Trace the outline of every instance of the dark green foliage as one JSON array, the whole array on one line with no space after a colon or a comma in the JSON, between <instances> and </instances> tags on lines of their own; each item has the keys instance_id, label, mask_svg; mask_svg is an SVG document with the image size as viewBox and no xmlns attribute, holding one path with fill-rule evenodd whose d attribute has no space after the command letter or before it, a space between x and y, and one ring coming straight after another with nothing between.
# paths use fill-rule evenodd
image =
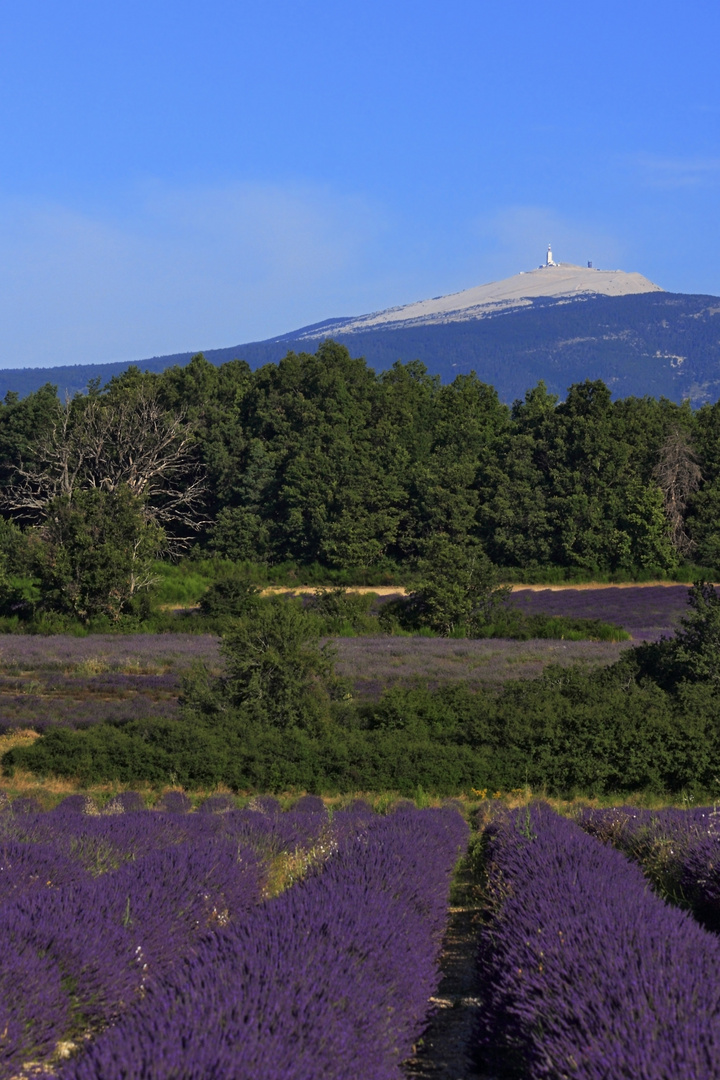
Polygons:
<instances>
[{"instance_id":1,"label":"dark green foliage","mask_svg":"<svg viewBox=\"0 0 720 1080\"><path fill-rule=\"evenodd\" d=\"M494 390L470 374L443 386L420 363L396 364L378 378L341 346L325 341L315 354L293 354L252 374L239 366L232 387L219 388L205 374L206 418L199 415L198 439L212 480L213 502L207 542L217 552L234 559L255 559L276 566L291 560L303 567L316 563L328 573L353 568L357 577L384 566L418 577L418 563L438 536L460 548L480 545L498 568L544 571L556 566L560 579L574 575L669 576L680 566L654 470L670 432L683 429L707 479L687 506L688 529L702 559L715 560L714 484L713 416L709 409L696 414L667 400L633 399L613 401L604 383L588 381L573 385L562 404L540 384L510 411L500 403ZM174 381L176 405L183 403L180 376L168 371L162 382Z\"/></svg>"},{"instance_id":2,"label":"dark green foliage","mask_svg":"<svg viewBox=\"0 0 720 1080\"><path fill-rule=\"evenodd\" d=\"M0 616L11 619L19 618L24 620L33 617L40 598L40 592L37 580L32 574L35 567L34 548L28 536L11 520L0 518Z\"/></svg>"},{"instance_id":3,"label":"dark green foliage","mask_svg":"<svg viewBox=\"0 0 720 1080\"><path fill-rule=\"evenodd\" d=\"M322 621L322 633L334 636L379 633L380 627L377 618L370 613L377 599L375 593L349 593L345 588L318 589L308 602L305 610L311 615Z\"/></svg>"},{"instance_id":4,"label":"dark green foliage","mask_svg":"<svg viewBox=\"0 0 720 1080\"><path fill-rule=\"evenodd\" d=\"M335 684L332 667L333 653L329 645L319 645L320 629L316 622L305 614L297 601L277 599L253 607L223 638L221 651L226 661L226 670L223 676L211 682L195 679L184 684L183 698L186 711L218 716L236 709L244 722L282 729L297 727L314 729L329 719L330 693Z\"/></svg>"},{"instance_id":5,"label":"dark green foliage","mask_svg":"<svg viewBox=\"0 0 720 1080\"><path fill-rule=\"evenodd\" d=\"M0 407L0 490L11 482L19 465L32 466L35 459L35 447L59 419L60 405L57 395L57 386L46 384L20 401L17 394L9 393Z\"/></svg>"},{"instance_id":6,"label":"dark green foliage","mask_svg":"<svg viewBox=\"0 0 720 1080\"><path fill-rule=\"evenodd\" d=\"M86 621L102 616L116 622L153 584L152 565L163 547L164 537L162 529L145 515L143 502L123 486L113 492L96 489L77 493L73 500L63 497L50 502L43 528L33 545L34 569L39 585L41 608Z\"/></svg>"},{"instance_id":7,"label":"dark green foliage","mask_svg":"<svg viewBox=\"0 0 720 1080\"><path fill-rule=\"evenodd\" d=\"M679 559L671 543L660 490L652 475L662 440L662 433L677 409L658 402L613 402L604 383L587 381L570 387L565 401L559 404L542 383L513 406L514 436L504 442L486 478L487 501L481 512L482 534L491 557L500 564L542 568L552 564L587 573L649 571L660 576L673 573Z\"/></svg>"},{"instance_id":8,"label":"dark green foliage","mask_svg":"<svg viewBox=\"0 0 720 1080\"><path fill-rule=\"evenodd\" d=\"M680 626L673 638L647 643L632 651L624 662L636 677L650 679L670 691L693 684L705 685L714 692L720 690L720 596L712 585L699 579L690 589L688 599L691 613L680 619Z\"/></svg>"},{"instance_id":9,"label":"dark green foliage","mask_svg":"<svg viewBox=\"0 0 720 1080\"><path fill-rule=\"evenodd\" d=\"M420 583L409 599L407 610L411 622L418 627L427 626L445 636L463 627L468 636L476 636L492 624L493 617L499 606L508 596L510 590L497 586L497 572L480 546L454 543L445 535L435 535L425 546L424 556L418 563Z\"/></svg>"},{"instance_id":10,"label":"dark green foliage","mask_svg":"<svg viewBox=\"0 0 720 1080\"><path fill-rule=\"evenodd\" d=\"M688 600L691 610L690 614L680 620L681 627L674 637L675 659L689 682L707 681L716 689L720 689L720 598L713 585L698 580L690 590Z\"/></svg>"},{"instance_id":11,"label":"dark green foliage","mask_svg":"<svg viewBox=\"0 0 720 1080\"><path fill-rule=\"evenodd\" d=\"M497 573L480 549L477 565L473 557L475 553L453 551L438 560L425 582L406 598L398 597L383 604L378 613L376 623L387 634L404 633L473 638L506 638L515 640L548 639L613 641L629 640L631 635L621 627L598 619L526 613L511 605L509 588L495 585ZM342 632L333 626L327 633Z\"/></svg>"},{"instance_id":12,"label":"dark green foliage","mask_svg":"<svg viewBox=\"0 0 720 1080\"><path fill-rule=\"evenodd\" d=\"M222 783L238 790L280 790L343 791L391 789L412 795L418 788L444 796L475 788L510 790L525 785L560 796L647 792L663 795L682 792L698 797L714 790L720 753L719 694L711 678L686 679L669 691L641 669L642 650L633 650L611 668L590 673L583 668L549 667L540 679L509 684L499 693L472 692L460 684L430 692L425 687L391 689L376 703L351 701L333 693L329 660L292 624L297 613L291 604L272 606L272 623L247 625L228 647L231 669L226 680L218 683L199 672L188 682L183 718L94 725L86 731L50 730L30 746L16 747L3 757L3 767L79 778L84 782L176 782L192 788ZM287 646L273 638L282 625L286 629Z\"/></svg>"},{"instance_id":13,"label":"dark green foliage","mask_svg":"<svg viewBox=\"0 0 720 1080\"><path fill-rule=\"evenodd\" d=\"M261 591L245 577L237 576L223 576L209 587L201 599L200 604L200 610L203 615L215 619L233 619L242 617L250 613L256 605Z\"/></svg>"},{"instance_id":14,"label":"dark green foliage","mask_svg":"<svg viewBox=\"0 0 720 1080\"><path fill-rule=\"evenodd\" d=\"M118 414L130 431L133 408L143 401L157 403L165 426L177 422L187 437L181 466L151 506L155 515L174 509L169 490L183 491L201 472L207 480L202 500L192 502L197 554L256 564L283 579L294 565L298 581L335 582L429 581L433 545L475 552L479 565L486 556L503 576L552 576L558 580L614 575L624 579L674 576L688 557L701 566L720 568L720 457L717 452L720 406L705 406L696 413L667 399L631 398L613 401L607 385L595 379L571 384L562 402L540 382L509 410L492 387L471 374L460 374L445 386L419 362L397 363L379 376L337 342L323 341L314 353L292 353L255 371L238 360L216 367L199 355L185 366L150 375L133 368L64 411L50 386L20 401L10 397L0 407L0 506L7 515L26 522L13 496L47 451L48 436L67 420L66 442L76 456L97 419ZM670 511L660 467L674 433L681 433L687 459L696 462L702 479L686 500L680 519ZM447 631L468 615L436 612L428 597L427 616ZM180 522L165 526L169 541L180 538Z\"/></svg>"},{"instance_id":15,"label":"dark green foliage","mask_svg":"<svg viewBox=\"0 0 720 1080\"><path fill-rule=\"evenodd\" d=\"M631 635L621 627L598 619L539 614L529 614L512 609L500 609L494 613L492 622L484 629L478 631L476 637L508 638L513 640L552 639L575 641L619 641L630 640Z\"/></svg>"}]
</instances>

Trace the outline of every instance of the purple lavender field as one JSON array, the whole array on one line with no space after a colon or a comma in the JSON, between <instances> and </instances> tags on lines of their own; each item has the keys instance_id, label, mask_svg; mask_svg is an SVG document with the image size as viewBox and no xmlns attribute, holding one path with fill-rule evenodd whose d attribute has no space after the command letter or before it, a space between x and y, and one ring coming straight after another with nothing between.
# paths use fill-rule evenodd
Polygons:
<instances>
[{"instance_id":1,"label":"purple lavender field","mask_svg":"<svg viewBox=\"0 0 720 1080\"><path fill-rule=\"evenodd\" d=\"M508 680L537 677L548 664L570 665L580 663L593 667L614 663L631 642L577 642L543 639L520 641L501 639L461 639L410 637L364 637L338 638L334 642L338 652L337 672L353 680L356 692L377 698L385 687L422 680L432 688L451 682L464 681L473 689L498 687Z\"/></svg>"},{"instance_id":2,"label":"purple lavender field","mask_svg":"<svg viewBox=\"0 0 720 1080\"><path fill-rule=\"evenodd\" d=\"M679 620L687 611L688 585L616 586L596 588L520 589L513 591L510 603L528 614L540 613L578 618L596 618L622 627L629 632L635 641L655 640L662 636L672 636Z\"/></svg>"},{"instance_id":3,"label":"purple lavender field","mask_svg":"<svg viewBox=\"0 0 720 1080\"><path fill-rule=\"evenodd\" d=\"M475 1048L483 1069L493 1076L509 1068L513 1075L546 1078L672 1080L691 1080L720 1075L720 938L704 929L689 915L652 893L640 869L617 850L603 844L547 807L536 804L511 813L501 813L485 828L489 892L495 916L481 933L479 956L481 999Z\"/></svg>"},{"instance_id":4,"label":"purple lavender field","mask_svg":"<svg viewBox=\"0 0 720 1080\"><path fill-rule=\"evenodd\" d=\"M214 673L222 670L218 638L208 635L92 635L82 638L59 635L50 637L7 635L0 638L0 735L14 729L32 728L41 732L54 725L81 727L100 722L177 716L181 674L195 662L205 662ZM337 672L352 679L357 694L378 698L385 687L400 683L410 684L419 679L436 688L448 682L465 681L473 688L496 687L509 679L536 677L548 663L602 665L614 662L629 643L565 642L549 639L522 642L514 641L369 636L333 639L338 653Z\"/></svg>"},{"instance_id":5,"label":"purple lavender field","mask_svg":"<svg viewBox=\"0 0 720 1080\"><path fill-rule=\"evenodd\" d=\"M653 811L629 807L606 809L585 809L578 814L577 821L585 830L605 843L611 844L639 863L658 890L681 906L689 909L702 924L716 932L720 931L720 810L713 806L688 809L668 808Z\"/></svg>"},{"instance_id":6,"label":"purple lavender field","mask_svg":"<svg viewBox=\"0 0 720 1080\"><path fill-rule=\"evenodd\" d=\"M181 674L194 662L205 662L214 672L221 669L218 638L210 635L171 634L91 635L87 637L6 635L0 637L0 733L30 727L40 732L53 724L80 727L105 720L115 721L177 716ZM573 642L548 639L526 641L451 639L412 637L365 636L333 639L338 653L338 673L351 679L358 694L377 698L385 687L422 680L434 689L448 682L465 681L474 689L498 687L509 679L537 677L548 663L567 665L578 662L593 666L612 664L631 643ZM688 589L684 586L514 591L511 603L530 613L596 618L623 626L637 642L672 633L679 617L686 611Z\"/></svg>"},{"instance_id":7,"label":"purple lavender field","mask_svg":"<svg viewBox=\"0 0 720 1080\"><path fill-rule=\"evenodd\" d=\"M88 800L74 795L46 814L21 801L0 810L0 925L4 939L0 963L0 1079L26 1074L70 1080L221 1080L306 1080L310 1078L402 1080L401 1065L424 1029L440 976L439 963L453 866L467 844L469 828L455 809L423 810L404 804L383 818L360 802L329 816L321 800L307 796L283 814L273 799L260 799L244 810L228 808L227 800L207 800L206 812L188 813L186 800L179 793L158 811L138 810L132 795L121 796L102 814L88 814ZM277 887L277 868L292 867Z\"/></svg>"},{"instance_id":8,"label":"purple lavender field","mask_svg":"<svg viewBox=\"0 0 720 1080\"><path fill-rule=\"evenodd\" d=\"M21 671L41 669L64 671L80 670L88 666L93 670L154 672L185 667L198 660L205 660L211 663L218 661L218 639L213 635L206 634L200 635L163 633L159 634L97 634L80 637L61 634L49 636L31 635L0 635L0 667L7 671Z\"/></svg>"},{"instance_id":9,"label":"purple lavender field","mask_svg":"<svg viewBox=\"0 0 720 1080\"><path fill-rule=\"evenodd\" d=\"M172 717L177 715L181 674L196 662L204 662L214 671L220 670L219 641L212 635L167 634L138 635L91 635L87 637L6 635L0 638L0 734L13 729L32 728L40 732L53 725L80 727L106 720L129 720L147 717Z\"/></svg>"},{"instance_id":10,"label":"purple lavender field","mask_svg":"<svg viewBox=\"0 0 720 1080\"><path fill-rule=\"evenodd\" d=\"M307 795L284 813L275 799L260 797L240 811L231 796L213 796L192 813L182 792L168 792L153 811L142 809L138 794L120 794L100 812L84 795L71 796L47 813L25 799L0 804L0 1080L23 1076L85 1080L400 1080L430 1017L439 988L452 868L468 844L469 828L453 806L424 811L404 802L384 817L359 801L331 815L320 799ZM491 802L483 823L484 917L476 929L477 980L472 1045L478 1075L587 1080L695 1080L720 1074L720 938L650 890L640 867L606 841L620 834L668 839L684 848L716 835L716 811L587 811L580 826L537 802L513 811Z\"/></svg>"}]
</instances>

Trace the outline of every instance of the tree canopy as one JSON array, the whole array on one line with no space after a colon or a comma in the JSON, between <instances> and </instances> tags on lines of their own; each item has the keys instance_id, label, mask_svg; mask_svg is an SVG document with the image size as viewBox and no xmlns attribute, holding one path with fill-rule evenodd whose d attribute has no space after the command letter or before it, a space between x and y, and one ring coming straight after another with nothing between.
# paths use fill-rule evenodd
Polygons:
<instances>
[{"instance_id":1,"label":"tree canopy","mask_svg":"<svg viewBox=\"0 0 720 1080\"><path fill-rule=\"evenodd\" d=\"M199 354L186 366L155 374L133 369L62 404L49 384L22 400L9 394L0 408L0 512L60 559L60 548L82 536L91 534L98 514L126 514L133 499L144 529L139 547L172 553L182 549L273 566L289 563L338 570L426 573L434 549L451 562L467 551L514 575L555 567L560 576L576 573L672 574L684 560L709 569L720 566L720 403L693 410L665 399L631 398L615 400L601 381L576 383L561 402L540 383L508 409L493 389L471 373L444 385L418 362L400 363L379 375L335 342L326 341L313 353L292 353L253 372L239 359L215 368ZM15 532L1 540L9 573L20 556ZM60 516L66 523L63 540L58 532ZM75 527L84 513L88 526Z\"/></svg>"}]
</instances>

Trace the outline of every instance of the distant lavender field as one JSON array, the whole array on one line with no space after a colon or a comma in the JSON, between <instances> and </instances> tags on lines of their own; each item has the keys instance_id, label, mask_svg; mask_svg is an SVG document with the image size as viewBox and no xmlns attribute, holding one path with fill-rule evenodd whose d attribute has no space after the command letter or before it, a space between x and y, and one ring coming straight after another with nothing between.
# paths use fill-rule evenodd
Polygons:
<instances>
[{"instance_id":1,"label":"distant lavender field","mask_svg":"<svg viewBox=\"0 0 720 1080\"><path fill-rule=\"evenodd\" d=\"M218 639L210 635L175 634L93 635L87 637L7 635L0 637L0 732L29 727L41 731L52 725L80 727L102 721L177 716L181 674L194 662L201 661L217 672L221 665ZM337 672L351 680L357 694L378 698L385 686L422 680L434 688L449 682L465 681L473 688L496 687L510 679L537 677L548 663L606 665L614 662L629 643L570 642L554 640L513 641L416 638L378 636L334 639L338 652ZM636 642L671 634L679 617L686 611L688 590L686 586L516 591L510 603L528 612L597 618L625 627Z\"/></svg>"},{"instance_id":2,"label":"distant lavender field","mask_svg":"<svg viewBox=\"0 0 720 1080\"><path fill-rule=\"evenodd\" d=\"M210 635L169 634L139 635L93 635L83 638L59 635L49 637L16 635L0 636L0 734L8 730L31 727L40 732L53 725L80 727L107 720L119 721L156 717L172 718L177 715L181 673L194 662L203 661L216 671L220 666L218 638Z\"/></svg>"},{"instance_id":3,"label":"distant lavender field","mask_svg":"<svg viewBox=\"0 0 720 1080\"><path fill-rule=\"evenodd\" d=\"M687 612L688 585L673 585L669 586L646 586L612 587L595 589L521 590L513 592L510 603L529 614L540 613L581 618L594 618L621 626L631 634L634 641L656 640L662 635L671 636L676 628L679 618Z\"/></svg>"},{"instance_id":4,"label":"distant lavender field","mask_svg":"<svg viewBox=\"0 0 720 1080\"><path fill-rule=\"evenodd\" d=\"M334 639L338 653L337 673L352 679L356 693L377 698L385 687L395 684L407 684L420 680L435 688L449 682L465 681L473 689L498 687L507 680L538 677L549 663L567 666L577 662L593 667L614 663L631 643L597 642L587 641L575 642L546 639L515 641L500 639L469 640L416 637L367 637Z\"/></svg>"},{"instance_id":5,"label":"distant lavender field","mask_svg":"<svg viewBox=\"0 0 720 1080\"><path fill-rule=\"evenodd\" d=\"M24 671L37 668L62 670L90 665L102 670L127 670L154 671L186 667L196 661L218 662L218 638L208 634L133 634L125 635L103 634L75 637L61 634L52 636L0 635L0 671L16 668Z\"/></svg>"}]
</instances>

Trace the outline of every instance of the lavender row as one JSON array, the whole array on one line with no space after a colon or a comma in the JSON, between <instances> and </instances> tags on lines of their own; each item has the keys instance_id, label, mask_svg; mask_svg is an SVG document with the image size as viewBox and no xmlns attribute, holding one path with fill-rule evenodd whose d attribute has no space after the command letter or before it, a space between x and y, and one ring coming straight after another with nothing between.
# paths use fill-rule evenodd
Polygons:
<instances>
[{"instance_id":1,"label":"lavender row","mask_svg":"<svg viewBox=\"0 0 720 1080\"><path fill-rule=\"evenodd\" d=\"M13 1077L27 1061L52 1061L59 1044L81 1042L119 1019L166 979L201 942L211 927L231 926L263 900L270 857L319 844L329 831L329 818L321 800L310 797L299 801L291 811L282 814L275 800L259 800L255 810L228 810L220 796L201 813L189 814L185 795L170 792L161 811L133 810L133 797L125 797L123 813L101 817L83 813L87 800L73 796L49 813L16 813L11 809L0 814L0 933L4 945L0 969L0 1078ZM347 812L347 820L362 820L373 812L363 807ZM342 836L342 822L335 831Z\"/></svg>"},{"instance_id":2,"label":"lavender row","mask_svg":"<svg viewBox=\"0 0 720 1080\"><path fill-rule=\"evenodd\" d=\"M86 695L107 696L129 696L138 692L157 695L178 694L180 687L180 674L172 671L159 674L143 674L113 671L100 674L73 674L51 671L41 673L42 679L37 677L28 681L27 677L15 676L0 677L0 693L4 697L11 692L16 696L37 690L38 694L56 696L82 697Z\"/></svg>"},{"instance_id":3,"label":"lavender row","mask_svg":"<svg viewBox=\"0 0 720 1080\"><path fill-rule=\"evenodd\" d=\"M607 810L584 810L578 817L578 823L587 831L602 841L612 844L641 864L647 875L661 892L679 905L689 908L704 926L714 931L720 931L720 811L711 807L684 810L673 808L657 811L644 811L629 806Z\"/></svg>"},{"instance_id":4,"label":"lavender row","mask_svg":"<svg viewBox=\"0 0 720 1080\"><path fill-rule=\"evenodd\" d=\"M24 1063L50 1058L59 1043L81 1040L116 1020L187 955L204 930L215 923L236 920L261 899L262 864L255 851L227 841L216 840L199 847L189 842L149 853L97 878L75 872L77 867L43 845L3 845L2 859L21 888L11 889L0 907L0 933L3 943L0 984L0 1076L12 1077ZM25 887L39 882L47 887Z\"/></svg>"},{"instance_id":5,"label":"lavender row","mask_svg":"<svg viewBox=\"0 0 720 1080\"><path fill-rule=\"evenodd\" d=\"M528 614L540 613L571 618L594 618L621 626L631 633L634 640L655 640L662 635L672 636L680 618L687 613L688 586L684 585L652 586L527 590L519 589L513 592L510 603Z\"/></svg>"},{"instance_id":6,"label":"lavender row","mask_svg":"<svg viewBox=\"0 0 720 1080\"><path fill-rule=\"evenodd\" d=\"M355 807L334 816L338 849L322 870L234 923L215 928L192 954L148 990L142 1001L59 1071L63 1080L221 1080L317 1080L401 1080L401 1066L425 1024L429 998L439 982L438 966L450 878L455 861L467 842L468 828L455 810L417 810L403 807L385 819L374 816L365 808Z\"/></svg>"},{"instance_id":7,"label":"lavender row","mask_svg":"<svg viewBox=\"0 0 720 1080\"><path fill-rule=\"evenodd\" d=\"M154 810L145 810L138 793L125 793L109 803L103 814L98 814L88 799L81 795L69 796L52 811L44 812L30 802L14 801L0 815L0 854L13 842L25 851L23 858L29 867L33 862L33 849L44 852L35 859L40 867L50 850L55 860L66 860L75 870L72 880L117 869L124 863L176 845L188 844L202 846L212 841L252 847L264 858L316 845L330 829L329 815L320 798L307 796L297 801L290 811L281 812L279 804L271 797L254 800L252 808L237 810L230 796L217 796L206 801L198 813L190 813L190 800L181 791L164 794ZM27 885L16 885L16 873L21 873L20 862L5 862L0 873L0 902L12 889L55 884L50 876L47 882L28 870Z\"/></svg>"},{"instance_id":8,"label":"lavender row","mask_svg":"<svg viewBox=\"0 0 720 1080\"><path fill-rule=\"evenodd\" d=\"M0 700L0 735L16 730L31 729L41 734L53 727L70 727L80 729L100 723L125 722L149 718L175 720L179 715L179 706L177 696L163 698L139 693L130 698L111 700L99 700L95 698L76 699L41 697L32 695L2 696Z\"/></svg>"},{"instance_id":9,"label":"lavender row","mask_svg":"<svg viewBox=\"0 0 720 1080\"><path fill-rule=\"evenodd\" d=\"M545 806L537 805L498 818L486 828L489 887L496 904L496 916L482 935L479 957L482 997L478 1048L486 1067L496 1070L511 1068L534 1078L571 1076L576 1080L667 1080L695 1080L720 1074L720 941L686 914L652 894L640 869L617 850L604 845Z\"/></svg>"},{"instance_id":10,"label":"lavender row","mask_svg":"<svg viewBox=\"0 0 720 1080\"><path fill-rule=\"evenodd\" d=\"M4 669L37 670L85 668L89 665L90 671L110 670L186 668L199 661L215 664L219 663L219 638L208 634L163 633L159 634L94 634L82 637L67 635L2 635L0 647L0 666Z\"/></svg>"}]
</instances>

